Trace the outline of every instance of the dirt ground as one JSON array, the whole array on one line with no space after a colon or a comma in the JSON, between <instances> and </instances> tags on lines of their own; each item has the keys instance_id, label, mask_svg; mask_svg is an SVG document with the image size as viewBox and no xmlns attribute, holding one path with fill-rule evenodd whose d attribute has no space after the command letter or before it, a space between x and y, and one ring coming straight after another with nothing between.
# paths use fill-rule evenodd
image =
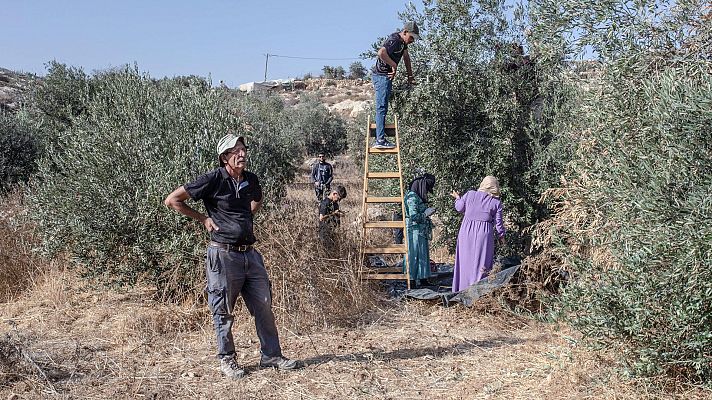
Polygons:
<instances>
[{"instance_id":1,"label":"dirt ground","mask_svg":"<svg viewBox=\"0 0 712 400\"><path fill-rule=\"evenodd\" d=\"M214 340L207 307L168 305L152 301L149 289L135 289L122 293L94 289L74 278L70 272L50 270L43 282L17 301L0 305L0 352L5 360L0 382L0 394L6 399L28 399L51 398L82 399L128 398L255 399L551 399L704 398L711 393L698 389L678 392L675 396L661 396L658 391L644 392L645 382L622 379L608 359L579 348L576 335L567 329L504 312L493 314L457 306L451 308L415 301L388 303L355 320L317 330L310 334L280 330L285 355L305 361L306 368L292 372L258 369L259 349L252 321L244 309L237 312L238 319L234 330L239 362L249 371L246 377L237 381L225 380L218 371L214 352Z\"/></svg>"}]
</instances>

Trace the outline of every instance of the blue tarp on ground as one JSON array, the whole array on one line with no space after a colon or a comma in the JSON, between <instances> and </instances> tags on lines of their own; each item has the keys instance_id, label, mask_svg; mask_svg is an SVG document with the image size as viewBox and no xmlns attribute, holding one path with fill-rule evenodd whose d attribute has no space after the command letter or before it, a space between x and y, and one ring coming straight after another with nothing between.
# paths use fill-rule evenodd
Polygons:
<instances>
[{"instance_id":1,"label":"blue tarp on ground","mask_svg":"<svg viewBox=\"0 0 712 400\"><path fill-rule=\"evenodd\" d=\"M515 273L520 269L521 261L520 257L501 257L495 263L495 269L500 271L484 278L463 291L455 293L451 291L452 281L455 266L451 264L438 263L426 287L408 290L406 281L400 280L387 280L382 283L390 299L399 300L406 298L425 300L440 300L445 307L455 303L460 303L469 307L479 298L488 294L496 289L508 285ZM370 256L369 261L371 267L391 267L379 256ZM402 268L402 261L391 266Z\"/></svg>"},{"instance_id":2,"label":"blue tarp on ground","mask_svg":"<svg viewBox=\"0 0 712 400\"><path fill-rule=\"evenodd\" d=\"M479 298L490 293L496 289L504 286L508 284L512 277L519 269L521 265L515 265L498 272L495 274L485 278L474 284L468 288L460 292L439 292L430 288L422 288L407 290L403 292L402 296L412 298L424 300L433 300L440 299L445 306L449 306L453 303L461 303L466 306L470 306Z\"/></svg>"}]
</instances>

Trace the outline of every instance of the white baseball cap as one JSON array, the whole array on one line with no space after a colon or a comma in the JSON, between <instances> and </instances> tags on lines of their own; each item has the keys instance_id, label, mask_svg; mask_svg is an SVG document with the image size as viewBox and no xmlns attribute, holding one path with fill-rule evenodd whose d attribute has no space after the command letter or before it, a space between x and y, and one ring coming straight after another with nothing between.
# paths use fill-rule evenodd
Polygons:
<instances>
[{"instance_id":1,"label":"white baseball cap","mask_svg":"<svg viewBox=\"0 0 712 400\"><path fill-rule=\"evenodd\" d=\"M236 134L229 133L224 136L218 141L217 148L217 152L218 156L222 155L226 151L232 148L236 145L238 141L242 143L247 150L247 148L244 137L235 135Z\"/></svg>"}]
</instances>

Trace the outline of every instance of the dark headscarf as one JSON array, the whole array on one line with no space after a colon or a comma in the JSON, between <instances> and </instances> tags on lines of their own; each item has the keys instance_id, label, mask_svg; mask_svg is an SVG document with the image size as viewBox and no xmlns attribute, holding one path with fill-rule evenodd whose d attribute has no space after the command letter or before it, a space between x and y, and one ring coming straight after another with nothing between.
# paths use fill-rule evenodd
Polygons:
<instances>
[{"instance_id":1,"label":"dark headscarf","mask_svg":"<svg viewBox=\"0 0 712 400\"><path fill-rule=\"evenodd\" d=\"M410 184L410 190L416 193L420 197L423 202L427 202L427 194L432 193L435 185L435 176L429 173L425 173L421 175L416 177Z\"/></svg>"}]
</instances>

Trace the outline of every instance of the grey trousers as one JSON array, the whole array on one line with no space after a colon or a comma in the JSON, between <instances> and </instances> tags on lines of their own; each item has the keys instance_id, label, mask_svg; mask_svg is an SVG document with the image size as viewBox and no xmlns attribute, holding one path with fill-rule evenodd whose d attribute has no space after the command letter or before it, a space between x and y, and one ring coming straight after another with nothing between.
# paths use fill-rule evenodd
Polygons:
<instances>
[{"instance_id":1,"label":"grey trousers","mask_svg":"<svg viewBox=\"0 0 712 400\"><path fill-rule=\"evenodd\" d=\"M233 337L231 330L234 320L233 311L237 297L241 295L250 313L255 319L256 331L261 344L261 352L263 356L274 357L282 355L274 315L271 308L271 285L261 254L253 249L247 252L230 251L208 246L206 257L206 267L208 302L213 318L214 326L217 338L218 358L235 356L235 349Z\"/></svg>"}]
</instances>

